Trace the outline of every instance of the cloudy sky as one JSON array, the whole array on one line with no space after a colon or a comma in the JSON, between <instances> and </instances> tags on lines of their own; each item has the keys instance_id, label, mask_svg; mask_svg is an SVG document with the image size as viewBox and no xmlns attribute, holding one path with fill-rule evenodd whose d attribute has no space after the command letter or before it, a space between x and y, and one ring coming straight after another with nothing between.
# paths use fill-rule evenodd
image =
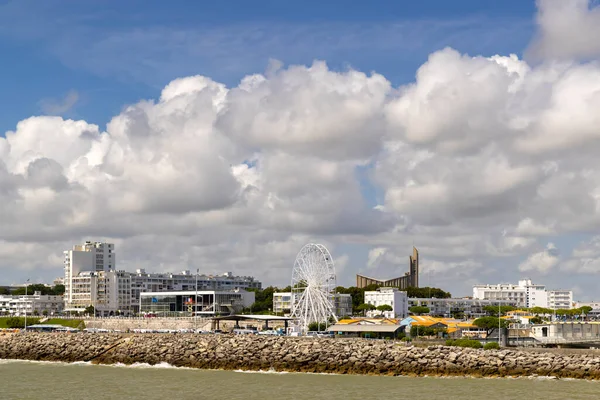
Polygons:
<instances>
[{"instance_id":1,"label":"cloudy sky","mask_svg":"<svg viewBox=\"0 0 600 400\"><path fill-rule=\"evenodd\" d=\"M441 287L458 296L470 295L473 283L515 282L525 276L553 288L573 288L576 300L598 299L600 264L600 40L600 6L586 0L559 0L483 2L477 0L404 2L372 1L366 6L343 1L257 2L250 9L245 1L202 2L118 1L17 1L0 1L0 103L0 284L20 283L28 278L46 282L62 274L62 251L83 240L106 240L116 243L119 268L127 270L174 271L199 268L206 273L229 271L256 276L266 284L288 285L296 252L308 241L325 243L335 259L339 284L351 285L357 272L386 279L406 272L412 244L421 250L422 284Z\"/></svg>"}]
</instances>

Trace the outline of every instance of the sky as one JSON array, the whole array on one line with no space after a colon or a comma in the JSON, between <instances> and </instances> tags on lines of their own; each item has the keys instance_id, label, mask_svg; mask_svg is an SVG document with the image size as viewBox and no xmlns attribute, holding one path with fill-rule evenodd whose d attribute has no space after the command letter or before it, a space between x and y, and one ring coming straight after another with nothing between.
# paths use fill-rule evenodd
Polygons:
<instances>
[{"instance_id":1,"label":"sky","mask_svg":"<svg viewBox=\"0 0 600 400\"><path fill-rule=\"evenodd\" d=\"M421 251L421 284L441 287L457 296L471 295L472 284L507 282L528 278L552 288L573 289L576 300L595 300L600 269L600 177L596 155L600 145L600 41L600 8L596 1L578 0L501 1L341 2L224 1L220 2L148 1L0 1L0 103L0 284L51 280L62 275L62 251L86 239L115 242L119 269L145 268L153 272L201 269L204 273L230 272L258 277L266 285L288 286L296 253L308 242L325 243L335 260L338 285L353 285L356 273L388 279L406 273L412 245Z\"/></svg>"}]
</instances>

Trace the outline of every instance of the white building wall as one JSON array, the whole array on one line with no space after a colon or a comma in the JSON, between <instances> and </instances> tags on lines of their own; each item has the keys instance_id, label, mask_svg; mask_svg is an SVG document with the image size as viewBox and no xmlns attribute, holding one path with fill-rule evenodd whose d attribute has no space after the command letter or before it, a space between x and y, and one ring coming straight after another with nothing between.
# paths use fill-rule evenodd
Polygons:
<instances>
[{"instance_id":1,"label":"white building wall","mask_svg":"<svg viewBox=\"0 0 600 400\"><path fill-rule=\"evenodd\" d=\"M390 305L393 310L389 312L383 312L384 316L388 318L398 318L402 319L408 317L408 298L406 292L397 290L396 288L380 288L375 291L365 291L365 303L374 305L376 307L383 305ZM373 311L368 314L371 316L379 315L382 313L378 311Z\"/></svg>"},{"instance_id":2,"label":"white building wall","mask_svg":"<svg viewBox=\"0 0 600 400\"><path fill-rule=\"evenodd\" d=\"M529 308L536 307L550 308L560 302L561 308L564 307L564 298L563 294L571 291L548 291L544 285L533 284L531 280L527 279L519 281L517 285L510 284L482 285L473 285L473 298L484 300L501 300L514 301L518 307L525 307ZM572 303L572 292L571 292L569 304ZM571 305L567 306L571 309Z\"/></svg>"}]
</instances>

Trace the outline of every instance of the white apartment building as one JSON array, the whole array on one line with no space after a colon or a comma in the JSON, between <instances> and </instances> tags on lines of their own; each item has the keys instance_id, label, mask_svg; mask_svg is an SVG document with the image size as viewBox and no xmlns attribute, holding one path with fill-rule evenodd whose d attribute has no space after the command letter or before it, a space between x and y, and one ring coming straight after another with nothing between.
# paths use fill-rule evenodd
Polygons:
<instances>
[{"instance_id":1,"label":"white apartment building","mask_svg":"<svg viewBox=\"0 0 600 400\"><path fill-rule=\"evenodd\" d=\"M553 309L569 309L573 308L573 295L572 291L566 290L549 290L548 293L548 308Z\"/></svg>"},{"instance_id":2,"label":"white apartment building","mask_svg":"<svg viewBox=\"0 0 600 400\"><path fill-rule=\"evenodd\" d=\"M569 309L572 307L572 291L566 291L560 290L552 291L548 291L544 285L533 284L530 279L519 280L518 285L510 284L501 284L491 285L489 284L473 286L473 298L484 300L504 300L514 302L517 307L537 307L563 309ZM568 296L571 300L565 303L565 298L564 293L568 293Z\"/></svg>"},{"instance_id":3,"label":"white apartment building","mask_svg":"<svg viewBox=\"0 0 600 400\"><path fill-rule=\"evenodd\" d=\"M273 294L273 312L277 314L290 314L293 303L294 297L293 293L289 292L277 292ZM334 298L334 304L335 316L340 317L348 316L352 315L352 298L350 294L341 294L337 293Z\"/></svg>"},{"instance_id":4,"label":"white apartment building","mask_svg":"<svg viewBox=\"0 0 600 400\"><path fill-rule=\"evenodd\" d=\"M260 289L261 283L250 276L235 276L230 272L219 275L208 275L184 271L180 273L147 273L144 269L139 269L134 273L116 270L116 257L113 244L87 241L82 245L76 245L70 250L64 252L64 260L65 310L72 312L83 312L88 306L93 306L98 314L104 316L119 314L128 314L138 312L140 304L140 294L144 292L164 292L206 290L225 291L253 288Z\"/></svg>"},{"instance_id":5,"label":"white apartment building","mask_svg":"<svg viewBox=\"0 0 600 400\"><path fill-rule=\"evenodd\" d=\"M72 278L70 283L71 291L71 299L65 311L78 312L82 312L89 306L93 306L98 316L108 316L118 314L129 314L131 311L131 284L130 275L123 271L116 271L112 270L107 272L103 271L89 271L79 273L76 277Z\"/></svg>"},{"instance_id":6,"label":"white apartment building","mask_svg":"<svg viewBox=\"0 0 600 400\"><path fill-rule=\"evenodd\" d=\"M13 296L7 295L0 295L0 315L8 315L10 310L10 302L13 298Z\"/></svg>"},{"instance_id":7,"label":"white apartment building","mask_svg":"<svg viewBox=\"0 0 600 400\"><path fill-rule=\"evenodd\" d=\"M75 245L72 250L64 251L64 264L65 280L64 278L65 292L64 297L66 310L72 308L72 304L77 297L81 298L81 292L77 293L80 296L74 296L72 283L81 273L98 272L107 272L116 269L116 256L114 252L114 245L107 243L86 241L83 245Z\"/></svg>"},{"instance_id":8,"label":"white apartment building","mask_svg":"<svg viewBox=\"0 0 600 400\"><path fill-rule=\"evenodd\" d=\"M486 316L487 314L484 308L488 306L516 306L516 302L507 300L488 300L461 298L408 298L409 308L413 306L424 306L430 309L429 315L450 318L476 318Z\"/></svg>"},{"instance_id":9,"label":"white apartment building","mask_svg":"<svg viewBox=\"0 0 600 400\"><path fill-rule=\"evenodd\" d=\"M7 296L0 296L0 314L19 316L30 315L37 315L41 316L46 315L51 316L60 313L63 309L63 296L47 295L43 295L39 292L36 292L31 295Z\"/></svg>"},{"instance_id":10,"label":"white apartment building","mask_svg":"<svg viewBox=\"0 0 600 400\"><path fill-rule=\"evenodd\" d=\"M396 288L387 288L383 287L378 289L375 291L364 291L364 300L365 304L370 304L376 307L383 305L387 305L391 306L393 310L382 313L387 318L397 318L402 319L408 317L408 298L405 291L400 291ZM381 311L370 311L369 316L381 315Z\"/></svg>"}]
</instances>

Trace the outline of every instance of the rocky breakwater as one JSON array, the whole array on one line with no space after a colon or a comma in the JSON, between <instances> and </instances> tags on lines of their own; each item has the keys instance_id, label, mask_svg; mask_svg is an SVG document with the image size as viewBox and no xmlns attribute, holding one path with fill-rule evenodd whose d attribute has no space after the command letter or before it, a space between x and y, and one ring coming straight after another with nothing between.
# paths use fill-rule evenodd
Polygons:
<instances>
[{"instance_id":1,"label":"rocky breakwater","mask_svg":"<svg viewBox=\"0 0 600 400\"><path fill-rule=\"evenodd\" d=\"M124 363L146 363L153 364L164 362L177 366L200 368L239 370L267 370L353 374L472 376L545 376L564 378L600 379L600 357L588 354L558 354L511 350L480 350L441 346L432 346L427 348L407 347L393 342L352 339L317 339L250 336L171 334L120 335L100 334L39 334L29 333L14 335L0 339L0 358L15 359L62 361L90 361L103 364Z\"/></svg>"}]
</instances>

